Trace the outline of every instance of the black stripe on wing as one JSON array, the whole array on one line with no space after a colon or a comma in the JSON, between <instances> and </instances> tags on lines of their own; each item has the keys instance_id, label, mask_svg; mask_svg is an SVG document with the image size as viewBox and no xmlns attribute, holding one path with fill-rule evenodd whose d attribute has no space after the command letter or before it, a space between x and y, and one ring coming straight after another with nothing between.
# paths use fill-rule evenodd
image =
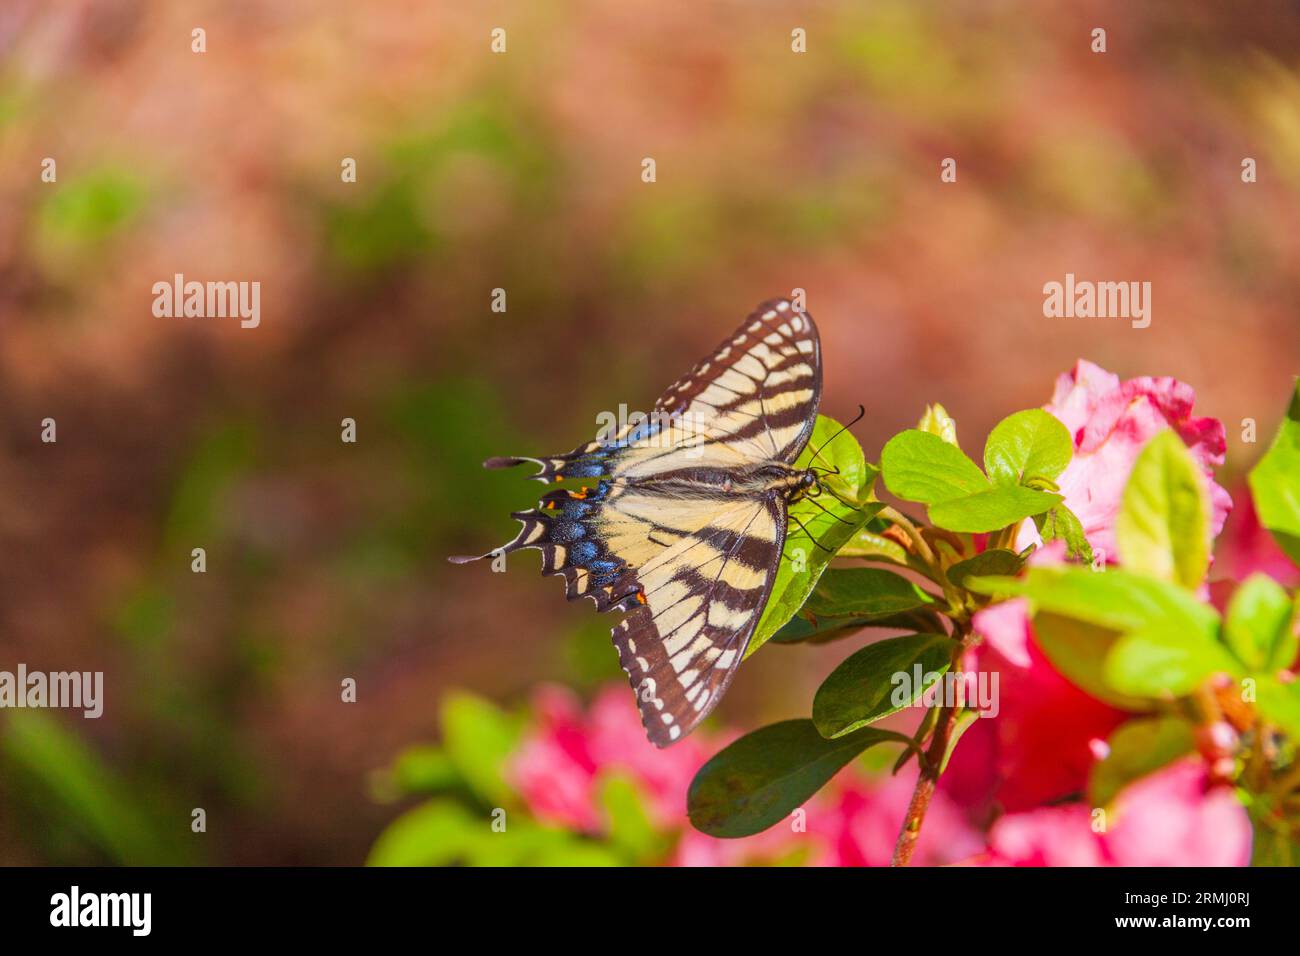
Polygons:
<instances>
[{"instance_id":1,"label":"black stripe on wing","mask_svg":"<svg viewBox=\"0 0 1300 956\"><path fill-rule=\"evenodd\" d=\"M819 333L811 316L795 310L789 299L773 299L759 305L732 335L660 396L654 410L673 416L704 413L724 414L754 403L758 407L743 416L746 421L728 435L732 439L754 439L764 434L782 434L780 441L771 438L774 459L792 464L811 436L820 402L822 383ZM810 391L808 398L783 407L782 396L795 391ZM692 407L707 396L708 404ZM785 431L795 425L803 425L796 431ZM744 377L735 379L732 372Z\"/></svg>"},{"instance_id":2,"label":"black stripe on wing","mask_svg":"<svg viewBox=\"0 0 1300 956\"><path fill-rule=\"evenodd\" d=\"M712 711L731 682L770 595L780 561L786 521L785 501L776 494L754 501L755 517L761 517L774 537L754 535L746 528L731 530L704 528L692 538L709 546L708 554L722 553L722 560L710 562L685 546L672 562L672 574L664 583L645 589L646 604L637 608L611 631L621 664L635 693L644 727L651 742L662 749L686 736ZM752 576L749 586L736 587L727 580ZM666 604L657 599L670 590L681 597ZM642 569L644 585L651 576Z\"/></svg>"}]
</instances>

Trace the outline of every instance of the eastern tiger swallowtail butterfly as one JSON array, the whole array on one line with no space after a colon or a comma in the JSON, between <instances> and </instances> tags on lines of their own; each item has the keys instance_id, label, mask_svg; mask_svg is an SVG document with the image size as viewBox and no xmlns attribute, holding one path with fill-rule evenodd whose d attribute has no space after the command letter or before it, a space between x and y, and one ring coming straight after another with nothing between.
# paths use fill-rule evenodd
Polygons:
<instances>
[{"instance_id":1,"label":"eastern tiger swallowtail butterfly","mask_svg":"<svg viewBox=\"0 0 1300 956\"><path fill-rule=\"evenodd\" d=\"M663 748L687 734L712 710L731 681L770 596L782 556L790 503L821 489L815 472L792 467L815 427L822 386L819 337L812 319L784 299L761 304L734 333L659 398L651 415L635 418L615 433L581 445L568 454L542 458L492 458L483 464L490 469L532 462L541 468L534 478L545 483L571 481L581 487L545 493L536 508L513 514L523 525L515 540L483 556L450 558L456 564L532 547L542 551L543 575L564 575L567 598L592 597L598 609L630 612L612 631L613 641L636 696L649 740Z\"/></svg>"}]
</instances>

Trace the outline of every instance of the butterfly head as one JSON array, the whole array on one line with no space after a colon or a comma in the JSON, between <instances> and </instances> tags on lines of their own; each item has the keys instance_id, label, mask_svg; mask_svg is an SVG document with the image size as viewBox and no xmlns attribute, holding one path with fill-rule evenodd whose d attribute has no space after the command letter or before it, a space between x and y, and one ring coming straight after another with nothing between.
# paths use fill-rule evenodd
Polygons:
<instances>
[{"instance_id":1,"label":"butterfly head","mask_svg":"<svg viewBox=\"0 0 1300 956\"><path fill-rule=\"evenodd\" d=\"M806 497L816 498L822 493L823 489L819 476L814 469L808 469L796 474L787 491L787 503L792 504Z\"/></svg>"}]
</instances>

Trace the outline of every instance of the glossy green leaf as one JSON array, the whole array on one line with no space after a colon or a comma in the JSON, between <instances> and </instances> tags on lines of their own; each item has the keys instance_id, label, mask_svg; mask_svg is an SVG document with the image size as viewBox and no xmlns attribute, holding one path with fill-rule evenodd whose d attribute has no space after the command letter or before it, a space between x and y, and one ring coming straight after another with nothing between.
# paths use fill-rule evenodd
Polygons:
<instances>
[{"instance_id":1,"label":"glossy green leaf","mask_svg":"<svg viewBox=\"0 0 1300 956\"><path fill-rule=\"evenodd\" d=\"M1224 640L1239 660L1252 670L1280 670L1294 662L1297 651L1295 604L1283 588L1267 575L1256 573L1247 578L1235 591L1229 602L1224 623Z\"/></svg>"},{"instance_id":2,"label":"glossy green leaf","mask_svg":"<svg viewBox=\"0 0 1300 956\"><path fill-rule=\"evenodd\" d=\"M954 645L951 639L941 634L915 634L878 641L862 648L843 661L826 679L815 694L813 705L813 721L819 733L826 738L840 737L912 704L928 686L927 682L942 675L949 668Z\"/></svg>"},{"instance_id":3,"label":"glossy green leaf","mask_svg":"<svg viewBox=\"0 0 1300 956\"><path fill-rule=\"evenodd\" d=\"M932 622L936 630L939 624L933 614L922 613L936 604L936 598L911 581L889 570L874 568L830 568L824 574L802 608L771 640L783 643L794 643L811 640L825 640L835 633L869 626L905 628Z\"/></svg>"},{"instance_id":4,"label":"glossy green leaf","mask_svg":"<svg viewBox=\"0 0 1300 956\"><path fill-rule=\"evenodd\" d=\"M950 566L947 571L947 577L955 587L964 588L966 578L973 576L980 577L998 575L1013 576L1023 568L1024 561L1015 551L993 548L982 552Z\"/></svg>"},{"instance_id":5,"label":"glossy green leaf","mask_svg":"<svg viewBox=\"0 0 1300 956\"><path fill-rule=\"evenodd\" d=\"M863 629L904 630L923 632L939 632L943 627L940 617L932 611L922 610L905 612L879 617L818 617L809 614L806 606L769 639L769 643L786 645L791 644L823 644L849 637Z\"/></svg>"},{"instance_id":6,"label":"glossy green leaf","mask_svg":"<svg viewBox=\"0 0 1300 956\"><path fill-rule=\"evenodd\" d=\"M1019 486L1000 485L969 496L929 505L928 512L931 523L951 531L977 533L994 531L1035 515L1045 513L1058 506L1063 500L1060 495Z\"/></svg>"},{"instance_id":7,"label":"glossy green leaf","mask_svg":"<svg viewBox=\"0 0 1300 956\"><path fill-rule=\"evenodd\" d=\"M1278 543L1294 562L1300 565L1300 380L1297 380L1294 394L1286 415L1269 449L1249 474L1249 483L1260 523L1272 533Z\"/></svg>"},{"instance_id":8,"label":"glossy green leaf","mask_svg":"<svg viewBox=\"0 0 1300 956\"><path fill-rule=\"evenodd\" d=\"M1073 445L1069 431L1056 417L1040 409L1031 409L1016 413L1002 420L989 434L984 451L985 472L994 483L1016 485L1035 479L1055 480L1064 470L1072 459Z\"/></svg>"},{"instance_id":9,"label":"glossy green leaf","mask_svg":"<svg viewBox=\"0 0 1300 956\"><path fill-rule=\"evenodd\" d=\"M1095 807L1107 807L1125 786L1165 766L1195 750L1193 730L1188 722L1178 717L1154 717L1130 720L1117 729L1109 738L1107 756L1091 768L1088 787L1090 803Z\"/></svg>"},{"instance_id":10,"label":"glossy green leaf","mask_svg":"<svg viewBox=\"0 0 1300 956\"><path fill-rule=\"evenodd\" d=\"M868 523L851 538L840 550L837 556L847 558L859 558L874 561L886 562L903 567L909 566L909 555L905 548L896 540L881 535L882 528L874 526L881 524L880 518Z\"/></svg>"},{"instance_id":11,"label":"glossy green leaf","mask_svg":"<svg viewBox=\"0 0 1300 956\"><path fill-rule=\"evenodd\" d=\"M1192 588L1198 587L1205 577L1209 560L1209 504L1202 474L1176 432L1167 429L1152 438L1139 455L1125 488L1116 526L1117 548L1125 569L1145 573Z\"/></svg>"},{"instance_id":12,"label":"glossy green leaf","mask_svg":"<svg viewBox=\"0 0 1300 956\"><path fill-rule=\"evenodd\" d=\"M969 496L989 489L991 484L976 464L958 448L934 434L912 429L897 434L884 446L881 456L881 475L888 490L899 498L929 505Z\"/></svg>"},{"instance_id":13,"label":"glossy green leaf","mask_svg":"<svg viewBox=\"0 0 1300 956\"><path fill-rule=\"evenodd\" d=\"M720 751L697 772L687 796L688 817L695 828L713 837L732 838L748 836L772 827L805 802L860 753L873 745L892 741L912 745L909 737L870 727L831 741L822 737L810 719L784 721L747 734Z\"/></svg>"}]
</instances>

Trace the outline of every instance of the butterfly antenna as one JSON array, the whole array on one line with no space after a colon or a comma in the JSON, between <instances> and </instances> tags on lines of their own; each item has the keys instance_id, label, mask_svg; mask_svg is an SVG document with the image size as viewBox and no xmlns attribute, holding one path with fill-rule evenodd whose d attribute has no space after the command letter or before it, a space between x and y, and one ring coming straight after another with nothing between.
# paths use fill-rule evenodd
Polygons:
<instances>
[{"instance_id":1,"label":"butterfly antenna","mask_svg":"<svg viewBox=\"0 0 1300 956\"><path fill-rule=\"evenodd\" d=\"M830 554L835 554L832 550L821 544L808 530L801 520L794 514L787 515L798 524L805 534L814 545Z\"/></svg>"},{"instance_id":2,"label":"butterfly antenna","mask_svg":"<svg viewBox=\"0 0 1300 956\"><path fill-rule=\"evenodd\" d=\"M810 496L803 499L808 501L836 520L855 527L856 523L843 518L824 506Z\"/></svg>"},{"instance_id":3,"label":"butterfly antenna","mask_svg":"<svg viewBox=\"0 0 1300 956\"><path fill-rule=\"evenodd\" d=\"M829 438L820 445L814 452L811 460L816 460L820 455L821 451L837 438L842 433L862 419L865 415L865 407L860 403L858 410L858 414L849 422L843 425ZM838 474L838 467L836 471Z\"/></svg>"}]
</instances>

